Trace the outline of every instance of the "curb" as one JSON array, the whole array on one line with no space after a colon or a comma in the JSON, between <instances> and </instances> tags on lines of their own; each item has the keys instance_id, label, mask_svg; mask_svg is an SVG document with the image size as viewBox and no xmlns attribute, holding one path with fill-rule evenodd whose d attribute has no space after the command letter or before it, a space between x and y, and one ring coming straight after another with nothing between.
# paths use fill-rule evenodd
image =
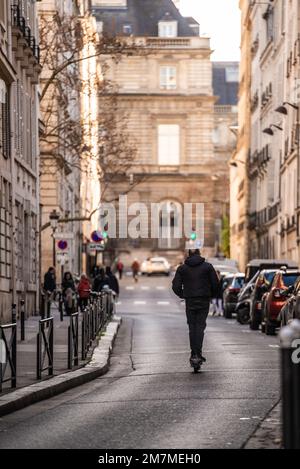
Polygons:
<instances>
[{"instance_id":1,"label":"curb","mask_svg":"<svg viewBox=\"0 0 300 469\"><path fill-rule=\"evenodd\" d=\"M38 402L55 396L68 390L91 381L100 376L104 375L109 369L111 351L122 320L118 317L114 316L111 322L107 325L105 334L101 338L98 345L94 351L90 362L83 367L79 369L55 376L55 377L24 387L0 397L0 417L16 411Z\"/></svg>"},{"instance_id":2,"label":"curb","mask_svg":"<svg viewBox=\"0 0 300 469\"><path fill-rule=\"evenodd\" d=\"M264 419L260 422L256 429L249 438L243 447L245 449L282 449L282 425L281 410L282 404L281 400L275 404L267 414Z\"/></svg>"}]
</instances>

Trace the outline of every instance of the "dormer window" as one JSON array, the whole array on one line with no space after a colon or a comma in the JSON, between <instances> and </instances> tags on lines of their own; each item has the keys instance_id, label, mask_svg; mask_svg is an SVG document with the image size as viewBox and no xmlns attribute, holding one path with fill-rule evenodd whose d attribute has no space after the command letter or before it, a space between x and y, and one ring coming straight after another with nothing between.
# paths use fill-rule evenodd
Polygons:
<instances>
[{"instance_id":1,"label":"dormer window","mask_svg":"<svg viewBox=\"0 0 300 469\"><path fill-rule=\"evenodd\" d=\"M169 38L173 38L178 36L178 24L177 20L175 20L169 12L166 12L164 16L161 19L158 24L158 31L159 37Z\"/></svg>"},{"instance_id":2,"label":"dormer window","mask_svg":"<svg viewBox=\"0 0 300 469\"><path fill-rule=\"evenodd\" d=\"M172 38L177 37L178 35L178 22L176 21L161 21L159 24L159 37Z\"/></svg>"},{"instance_id":3,"label":"dormer window","mask_svg":"<svg viewBox=\"0 0 300 469\"><path fill-rule=\"evenodd\" d=\"M123 33L126 35L131 35L132 33L132 25L130 24L124 24L123 27Z\"/></svg>"}]
</instances>

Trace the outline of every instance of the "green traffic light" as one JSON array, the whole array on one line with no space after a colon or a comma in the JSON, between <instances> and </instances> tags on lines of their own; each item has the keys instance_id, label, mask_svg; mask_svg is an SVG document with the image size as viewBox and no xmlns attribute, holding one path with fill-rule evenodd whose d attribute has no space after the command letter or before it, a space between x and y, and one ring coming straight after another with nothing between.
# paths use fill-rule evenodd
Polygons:
<instances>
[{"instance_id":1,"label":"green traffic light","mask_svg":"<svg viewBox=\"0 0 300 469\"><path fill-rule=\"evenodd\" d=\"M192 233L190 237L191 240L194 241L198 238L197 237L196 233Z\"/></svg>"}]
</instances>

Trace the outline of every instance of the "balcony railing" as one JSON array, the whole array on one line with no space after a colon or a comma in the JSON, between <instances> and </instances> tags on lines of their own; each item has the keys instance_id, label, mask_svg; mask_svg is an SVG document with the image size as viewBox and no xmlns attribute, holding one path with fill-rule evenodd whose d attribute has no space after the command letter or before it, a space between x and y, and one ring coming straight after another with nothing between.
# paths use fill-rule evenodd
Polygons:
<instances>
[{"instance_id":1,"label":"balcony railing","mask_svg":"<svg viewBox=\"0 0 300 469\"><path fill-rule=\"evenodd\" d=\"M21 11L19 5L12 5L11 9L12 21L12 26L18 29L26 41L28 46L31 50L33 55L36 59L39 64L40 58L40 49L36 42L36 38L32 35L30 27L26 23L25 18L21 15Z\"/></svg>"},{"instance_id":2,"label":"balcony railing","mask_svg":"<svg viewBox=\"0 0 300 469\"><path fill-rule=\"evenodd\" d=\"M181 47L190 47L190 39L180 38L162 38L158 37L160 38L148 38L147 41L147 45L151 47L161 48L168 47L176 47L174 48Z\"/></svg>"},{"instance_id":3,"label":"balcony railing","mask_svg":"<svg viewBox=\"0 0 300 469\"><path fill-rule=\"evenodd\" d=\"M275 220L278 215L279 211L279 204L277 203L270 207L267 207L257 212L257 211L250 214L249 219L249 228L252 229L257 229L261 228L266 224L274 220Z\"/></svg>"}]
</instances>

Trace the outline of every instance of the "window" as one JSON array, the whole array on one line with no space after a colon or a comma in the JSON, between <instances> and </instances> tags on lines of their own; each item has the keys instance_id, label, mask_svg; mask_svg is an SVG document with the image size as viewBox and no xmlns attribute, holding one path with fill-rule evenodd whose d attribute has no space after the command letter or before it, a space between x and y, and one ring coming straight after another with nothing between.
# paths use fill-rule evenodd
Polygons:
<instances>
[{"instance_id":1,"label":"window","mask_svg":"<svg viewBox=\"0 0 300 469\"><path fill-rule=\"evenodd\" d=\"M180 161L180 126L173 124L164 124L158 126L158 165L179 165Z\"/></svg>"},{"instance_id":2,"label":"window","mask_svg":"<svg viewBox=\"0 0 300 469\"><path fill-rule=\"evenodd\" d=\"M160 68L160 88L166 90L175 90L176 88L176 67L166 66L164 66Z\"/></svg>"},{"instance_id":3,"label":"window","mask_svg":"<svg viewBox=\"0 0 300 469\"><path fill-rule=\"evenodd\" d=\"M178 35L178 25L177 21L167 21L165 22L160 22L159 25L159 37L172 38L177 37Z\"/></svg>"},{"instance_id":4,"label":"window","mask_svg":"<svg viewBox=\"0 0 300 469\"><path fill-rule=\"evenodd\" d=\"M8 91L6 83L2 80L0 80L0 150L5 158L8 158L10 155L10 125L9 104L9 98Z\"/></svg>"},{"instance_id":5,"label":"window","mask_svg":"<svg viewBox=\"0 0 300 469\"><path fill-rule=\"evenodd\" d=\"M226 67L225 71L226 75L226 82L228 83L232 83L239 82L239 70L238 66L234 67Z\"/></svg>"},{"instance_id":6,"label":"window","mask_svg":"<svg viewBox=\"0 0 300 469\"><path fill-rule=\"evenodd\" d=\"M11 226L11 187L9 183L4 179L0 179L0 277L7 278L11 278L11 232L10 234Z\"/></svg>"},{"instance_id":7,"label":"window","mask_svg":"<svg viewBox=\"0 0 300 469\"><path fill-rule=\"evenodd\" d=\"M132 26L130 24L127 24L123 25L123 33L127 35L131 35L132 33Z\"/></svg>"}]
</instances>

